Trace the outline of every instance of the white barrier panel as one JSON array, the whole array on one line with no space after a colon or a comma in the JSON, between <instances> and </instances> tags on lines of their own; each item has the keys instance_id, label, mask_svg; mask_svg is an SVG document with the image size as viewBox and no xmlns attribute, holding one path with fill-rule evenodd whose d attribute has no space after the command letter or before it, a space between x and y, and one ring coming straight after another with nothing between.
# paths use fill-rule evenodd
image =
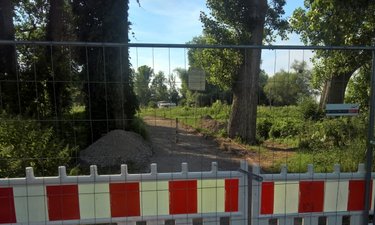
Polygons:
<instances>
[{"instance_id":1,"label":"white barrier panel","mask_svg":"<svg viewBox=\"0 0 375 225\"><path fill-rule=\"evenodd\" d=\"M312 165L309 165L307 173L293 174L288 174L285 165L282 169L280 174L260 174L259 167L253 167L253 173L263 177L263 182L252 181L252 224L266 225L273 223L280 225L290 225L298 223L316 225L320 224L335 225L342 225L343 218L350 220L350 224L362 224L362 216L364 208L365 182L365 172L364 165L360 164L357 172L353 173L341 173L339 165L335 165L335 169L333 173L314 173ZM374 205L373 201L375 192L374 187L371 182L372 197L371 200L371 214L373 213Z\"/></svg>"},{"instance_id":2,"label":"white barrier panel","mask_svg":"<svg viewBox=\"0 0 375 225\"><path fill-rule=\"evenodd\" d=\"M145 174L128 174L126 165L121 165L121 174L111 175L98 175L96 166L91 166L90 176L67 176L65 167L59 167L59 177L35 177L32 168L26 168L26 178L6 178L0 179L0 224L78 224L117 223L136 224L136 222L145 221L149 224L164 224L172 221L172 224L192 224L194 220L206 224L219 224L227 219L229 224L247 224L247 175L236 171L218 171L217 164L213 162L211 171L203 172L188 172L187 164L183 162L181 173L157 173L157 164L151 164L151 173ZM240 168L247 171L247 165L244 161Z\"/></svg>"}]
</instances>

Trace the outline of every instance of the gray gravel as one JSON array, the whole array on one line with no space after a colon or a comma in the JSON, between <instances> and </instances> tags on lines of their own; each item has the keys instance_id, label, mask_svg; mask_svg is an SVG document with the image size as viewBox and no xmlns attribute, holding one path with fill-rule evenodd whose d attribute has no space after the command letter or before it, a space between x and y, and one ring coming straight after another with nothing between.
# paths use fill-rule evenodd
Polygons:
<instances>
[{"instance_id":1,"label":"gray gravel","mask_svg":"<svg viewBox=\"0 0 375 225\"><path fill-rule=\"evenodd\" d=\"M132 164L135 168L140 169L147 167L149 163L149 160L152 155L152 150L150 145L139 135L133 132L126 131L122 130L114 130L111 131L84 150L80 151L80 157L83 162L92 165L96 165L100 167L108 167L115 166L120 167L120 164Z\"/></svg>"}]
</instances>

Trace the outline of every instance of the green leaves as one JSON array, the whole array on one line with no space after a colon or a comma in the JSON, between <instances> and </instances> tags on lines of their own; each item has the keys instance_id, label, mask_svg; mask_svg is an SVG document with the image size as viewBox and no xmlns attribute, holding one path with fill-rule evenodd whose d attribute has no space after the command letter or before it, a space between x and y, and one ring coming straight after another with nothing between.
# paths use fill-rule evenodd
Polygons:
<instances>
[{"instance_id":1,"label":"green leaves","mask_svg":"<svg viewBox=\"0 0 375 225\"><path fill-rule=\"evenodd\" d=\"M366 0L335 1L323 0L317 0L315 1L305 1L305 5L306 9L299 8L295 10L290 21L292 30L301 35L301 39L305 44L312 45L341 46L343 45L350 46L365 46L371 45L371 41L375 34L375 2ZM333 76L338 76L349 73L352 73L369 61L371 56L370 52L358 51L329 51L317 50L314 59L315 70L314 75L315 87L321 86L324 81L328 80Z\"/></svg>"},{"instance_id":2,"label":"green leaves","mask_svg":"<svg viewBox=\"0 0 375 225\"><path fill-rule=\"evenodd\" d=\"M58 138L54 130L50 127L43 127L37 122L19 117L11 117L1 113L0 118L0 177L7 177L24 176L24 171L27 166L33 166L37 174L42 175L51 175L57 172L57 167L61 165L67 165L70 159L70 154L77 150L76 147L71 147Z\"/></svg>"}]
</instances>

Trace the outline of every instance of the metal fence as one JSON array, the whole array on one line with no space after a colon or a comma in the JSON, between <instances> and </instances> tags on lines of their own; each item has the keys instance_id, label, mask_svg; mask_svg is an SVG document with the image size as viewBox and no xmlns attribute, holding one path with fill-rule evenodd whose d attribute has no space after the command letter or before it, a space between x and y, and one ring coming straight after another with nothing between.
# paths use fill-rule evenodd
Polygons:
<instances>
[{"instance_id":1,"label":"metal fence","mask_svg":"<svg viewBox=\"0 0 375 225\"><path fill-rule=\"evenodd\" d=\"M363 60L361 67L366 69L365 84L370 78L374 47L368 46L255 46L211 45L119 43L104 43L0 41L0 49L7 49L9 56L2 64L0 74L0 106L1 110L0 145L0 177L23 177L25 167L33 166L38 176L57 175L56 166L66 165L70 175L89 174L89 164L97 164L101 173L113 174L119 172L119 164L127 163L131 172L146 172L150 170L149 163L158 163L160 172L178 172L182 162L188 162L192 171L207 171L211 162L218 162L222 170L238 170L238 161L245 159L251 164L259 164L263 173L278 173L282 164L286 164L291 172L306 173L307 164L314 164L316 172L332 172L335 164L340 164L344 172L356 172L358 163L366 163L366 196L370 195L370 173L372 165L372 146L374 109L367 105L362 108L358 117L329 119L320 114L318 118L303 118L302 108L309 105L300 98L291 103L280 103L269 97L276 93L286 93L296 82L293 76L302 77L298 82L302 81L309 85L313 80L303 80L303 72L313 73L319 60L311 58L318 52L328 55L335 53L349 52L354 54L353 61L357 60L356 53L360 53ZM268 94L265 94L266 81L259 80L257 124L258 143L250 146L227 138L226 129L233 97L231 89L223 90L207 82L205 91L189 90L187 95L182 95L182 90L188 82L181 79L181 71L187 74L192 66L189 52L193 49L203 50L211 49L223 52L227 50L241 51L262 50L262 61L261 68L268 76ZM158 88L165 91L164 98L156 98L157 90L153 92L152 99L138 109L131 107L137 98L140 103L145 97L134 94L138 69L145 65L152 70L151 77L140 86L147 89ZM317 103L325 86L310 89L310 96ZM345 86L349 80L343 78L326 82L326 86ZM292 63L296 61L305 63L304 71L295 70ZM158 109L157 101L177 104ZM357 88L361 81L351 79L354 92L360 92ZM152 83L160 70L164 75L164 80ZM174 84L179 94L177 100L173 98L171 88ZM148 132L148 141L144 141L140 136L124 131L134 131L146 137ZM283 79L272 78L281 73L287 74ZM369 209L371 203L366 199L364 207ZM212 75L206 70L206 79ZM300 97L301 91L297 90L295 95ZM328 79L332 74L324 74ZM354 74L362 72L358 69Z\"/></svg>"}]
</instances>

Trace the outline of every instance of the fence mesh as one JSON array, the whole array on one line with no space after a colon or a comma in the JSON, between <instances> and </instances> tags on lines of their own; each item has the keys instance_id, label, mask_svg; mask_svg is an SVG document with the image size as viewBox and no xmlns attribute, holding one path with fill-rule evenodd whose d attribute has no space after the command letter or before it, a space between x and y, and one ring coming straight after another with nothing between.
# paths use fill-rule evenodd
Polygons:
<instances>
[{"instance_id":1,"label":"fence mesh","mask_svg":"<svg viewBox=\"0 0 375 225\"><path fill-rule=\"evenodd\" d=\"M251 165L259 165L261 174L279 174L282 166L286 164L288 171L302 175L308 172L308 164L313 164L315 173L329 174L334 172L334 164L341 164L341 172L357 172L359 163L365 163L369 88L371 51L367 48L340 49L287 48L268 47L263 50L261 67L257 87L256 140L249 145L240 136L229 139L227 130L234 99L234 87L243 81L233 80L229 86L216 72L221 68L217 63L207 64L202 57L211 50L219 54L252 51L253 47L226 46L211 48L202 46L150 45L129 46L123 45L55 43L3 43L1 47L10 53L0 72L0 107L1 111L0 132L0 178L25 177L25 167L33 166L36 176L49 176L58 175L57 166L66 166L68 175L86 175L90 173L89 165L98 165L99 174L120 174L120 164L127 164L130 173L143 173L151 171L150 163L157 163L157 172L169 173L181 171L181 163L188 162L189 171L210 171L212 162L217 162L220 171L236 171L240 166L240 160L245 160ZM309 183L314 190L301 191L301 180L287 177L273 184L272 195L284 191L284 209L272 216L252 215L258 219L254 224L279 224L292 214L293 224L306 224L306 214L301 215L301 201L289 203L292 190L314 196L321 184ZM343 224L355 224L349 219L363 213L364 202L358 202L354 213L339 209L341 202L336 198L336 210L326 212L323 208L308 210L311 224L327 224L327 218L335 214ZM334 70L342 65L331 65L313 55L330 55L348 52L355 54L359 51L369 53L369 58L353 71ZM360 105L359 116L328 117L323 103L352 103ZM202 80L189 80L198 66L204 76L204 90L191 90L192 86L202 86ZM234 221L220 215L210 222L224 224L245 224L247 220ZM351 178L338 178L334 181L361 189L364 183L350 183ZM311 177L309 182L322 181L328 182L328 176ZM193 220L193 224L211 223L198 217ZM215 191L226 189L225 185L215 184ZM258 196L262 196L263 184L258 183ZM339 184L334 191L337 195L342 194ZM363 180L364 176L352 175L355 180ZM320 212L317 218L311 216L313 212ZM279 210L274 204L271 212ZM324 189L323 199L319 206L324 207ZM156 191L168 191L157 187ZM175 220L164 220L169 224ZM260 222L266 217L267 223Z\"/></svg>"}]
</instances>

